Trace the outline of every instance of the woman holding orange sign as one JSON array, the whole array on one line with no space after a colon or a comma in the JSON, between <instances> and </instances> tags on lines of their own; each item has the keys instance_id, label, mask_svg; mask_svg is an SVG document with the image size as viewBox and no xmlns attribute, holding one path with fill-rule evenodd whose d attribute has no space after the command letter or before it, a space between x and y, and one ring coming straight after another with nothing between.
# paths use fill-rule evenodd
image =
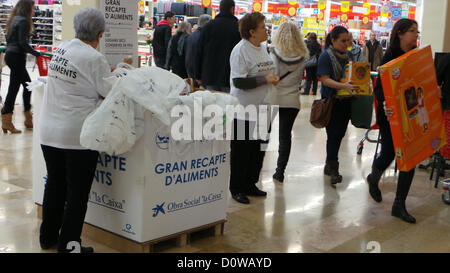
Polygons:
<instances>
[{"instance_id":1,"label":"woman holding orange sign","mask_svg":"<svg viewBox=\"0 0 450 273\"><path fill-rule=\"evenodd\" d=\"M383 172L389 167L396 156L390 127L389 120L394 114L392 109L384 107L385 101L382 84L379 76L374 92L378 101L377 116L377 124L378 122L381 138L381 153L374 161L372 167L372 172L368 175L367 180L369 184L369 192L372 198L377 202L382 202L382 195L378 185ZM411 50L417 47L417 42L419 34L417 21L407 19L401 19L395 24L391 34L390 45L383 58L382 65L387 63L397 58ZM416 219L408 213L405 206L405 202L415 173L415 167L411 171L407 172L401 171L398 180L396 196L392 209L392 216L397 217L409 223L415 223Z\"/></svg>"}]
</instances>

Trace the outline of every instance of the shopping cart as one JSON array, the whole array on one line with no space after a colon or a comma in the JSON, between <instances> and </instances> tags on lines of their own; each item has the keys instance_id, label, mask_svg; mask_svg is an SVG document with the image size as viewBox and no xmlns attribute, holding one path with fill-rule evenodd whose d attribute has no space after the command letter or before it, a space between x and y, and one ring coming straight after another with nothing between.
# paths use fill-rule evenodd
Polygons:
<instances>
[{"instance_id":1,"label":"shopping cart","mask_svg":"<svg viewBox=\"0 0 450 273\"><path fill-rule=\"evenodd\" d=\"M4 54L6 51L6 47L0 47L0 88L1 90L2 77L2 73L4 59ZM0 108L4 107L3 106L3 103L2 98L0 93Z\"/></svg>"},{"instance_id":2,"label":"shopping cart","mask_svg":"<svg viewBox=\"0 0 450 273\"><path fill-rule=\"evenodd\" d=\"M377 139L371 139L369 136L370 132L375 130L379 130L379 127L376 120L375 122L366 132L364 137L359 143L357 147L357 154L360 155L362 154L364 147L364 142L367 141L370 143L377 143L377 145L375 155L375 157L377 153L380 140L380 135L379 133ZM378 73L376 72L371 72L371 74L373 90L375 89L376 82L378 77ZM378 102L376 98L375 94L373 94L374 98L374 102L375 114L377 109Z\"/></svg>"},{"instance_id":3,"label":"shopping cart","mask_svg":"<svg viewBox=\"0 0 450 273\"><path fill-rule=\"evenodd\" d=\"M52 57L52 54L41 52L42 55L36 58L36 63L38 67L39 73L39 74L41 77L48 76L48 67Z\"/></svg>"},{"instance_id":4,"label":"shopping cart","mask_svg":"<svg viewBox=\"0 0 450 273\"><path fill-rule=\"evenodd\" d=\"M443 202L446 204L450 205L450 179L446 179L446 180L441 181L442 188L444 192L443 191L442 198Z\"/></svg>"},{"instance_id":5,"label":"shopping cart","mask_svg":"<svg viewBox=\"0 0 450 273\"><path fill-rule=\"evenodd\" d=\"M430 180L434 179L433 178L434 173L435 169L437 170L436 175L435 184L435 188L439 187L438 186L438 181L441 176L445 176L445 171L447 163L447 162L450 158L450 111L444 111L444 116L445 130L447 142L447 145L441 148L439 152L435 153L433 156L432 170L431 171Z\"/></svg>"}]
</instances>

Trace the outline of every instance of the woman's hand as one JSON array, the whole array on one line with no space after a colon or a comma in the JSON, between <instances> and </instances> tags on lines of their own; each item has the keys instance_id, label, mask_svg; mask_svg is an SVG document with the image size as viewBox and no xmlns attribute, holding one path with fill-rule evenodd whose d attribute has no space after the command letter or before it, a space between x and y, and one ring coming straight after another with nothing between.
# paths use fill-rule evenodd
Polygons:
<instances>
[{"instance_id":1,"label":"woman's hand","mask_svg":"<svg viewBox=\"0 0 450 273\"><path fill-rule=\"evenodd\" d=\"M279 83L280 80L279 77L272 74L270 74L265 76L267 83L272 84L275 86Z\"/></svg>"},{"instance_id":2,"label":"woman's hand","mask_svg":"<svg viewBox=\"0 0 450 273\"><path fill-rule=\"evenodd\" d=\"M385 110L385 115L389 118L393 117L394 115L393 109L391 108L386 107L386 102L383 102L384 112Z\"/></svg>"},{"instance_id":3,"label":"woman's hand","mask_svg":"<svg viewBox=\"0 0 450 273\"><path fill-rule=\"evenodd\" d=\"M359 87L354 85L353 84L353 83L349 81L350 82L345 83L344 82L342 86L343 88L341 89L345 89L347 91L352 95L358 95L356 94L355 94L354 90L359 90Z\"/></svg>"}]
</instances>

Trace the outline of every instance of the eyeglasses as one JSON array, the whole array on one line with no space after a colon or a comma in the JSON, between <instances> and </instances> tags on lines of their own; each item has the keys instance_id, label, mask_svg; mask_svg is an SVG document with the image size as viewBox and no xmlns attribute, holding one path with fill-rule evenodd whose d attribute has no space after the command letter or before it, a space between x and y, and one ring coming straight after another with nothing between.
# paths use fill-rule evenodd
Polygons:
<instances>
[{"instance_id":1,"label":"eyeglasses","mask_svg":"<svg viewBox=\"0 0 450 273\"><path fill-rule=\"evenodd\" d=\"M421 32L415 29L411 29L409 30L407 31L409 32L417 34L421 34L419 33Z\"/></svg>"}]
</instances>

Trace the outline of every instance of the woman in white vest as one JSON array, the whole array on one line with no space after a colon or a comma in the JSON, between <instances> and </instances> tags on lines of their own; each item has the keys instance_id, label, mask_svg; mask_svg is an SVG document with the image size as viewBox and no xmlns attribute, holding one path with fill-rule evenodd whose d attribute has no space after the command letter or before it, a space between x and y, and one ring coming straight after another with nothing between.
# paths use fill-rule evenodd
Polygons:
<instances>
[{"instance_id":1,"label":"woman in white vest","mask_svg":"<svg viewBox=\"0 0 450 273\"><path fill-rule=\"evenodd\" d=\"M254 13L245 15L239 22L239 29L242 39L233 49L230 58L231 74L230 72L231 88L231 94L237 98L240 104L248 109L253 108L258 110L260 105L268 105L267 97L269 93L278 82L280 78L274 75L275 70L272 59L270 57L264 44L268 37L266 27L264 22L265 16L255 11ZM267 193L257 188L256 184L259 180L260 173L263 163L265 153L262 146L264 136L253 137L256 131L262 133L258 129L257 117L253 115L246 116L238 114L235 118L234 123L234 137L231 143L231 166L230 189L233 198L238 202L245 204L249 204L249 200L247 196L266 196ZM243 110L241 114L245 114Z\"/></svg>"},{"instance_id":2,"label":"woman in white vest","mask_svg":"<svg viewBox=\"0 0 450 273\"><path fill-rule=\"evenodd\" d=\"M298 87L303 75L304 63L309 55L306 45L300 35L300 30L295 24L288 22L284 22L278 29L275 34L272 45L275 46L270 48L270 55L275 65L276 76L280 77L280 81L276 87L276 92L272 95L271 104L275 106L279 106L279 154L277 162L277 168L273 178L280 182L284 182L284 174L289 158L291 147L292 127L300 109L300 93Z\"/></svg>"},{"instance_id":3,"label":"woman in white vest","mask_svg":"<svg viewBox=\"0 0 450 273\"><path fill-rule=\"evenodd\" d=\"M57 247L58 252L68 252L68 243L77 241L80 245L79 250L83 253L93 253L93 247L81 247L81 234L94 175L97 165L98 155L97 151L88 150L80 145L80 136L82 125L89 114L94 110L101 97L106 97L112 86L103 79L111 75L111 68L104 55L96 50L105 29L105 20L101 11L91 8L86 8L79 11L74 17L75 39L64 42L56 51L49 66L48 81L48 87L44 95L40 121L40 130L41 146L46 164L48 175L43 201L43 219L40 229L40 243L42 250ZM130 64L132 60L124 60Z\"/></svg>"}]
</instances>

